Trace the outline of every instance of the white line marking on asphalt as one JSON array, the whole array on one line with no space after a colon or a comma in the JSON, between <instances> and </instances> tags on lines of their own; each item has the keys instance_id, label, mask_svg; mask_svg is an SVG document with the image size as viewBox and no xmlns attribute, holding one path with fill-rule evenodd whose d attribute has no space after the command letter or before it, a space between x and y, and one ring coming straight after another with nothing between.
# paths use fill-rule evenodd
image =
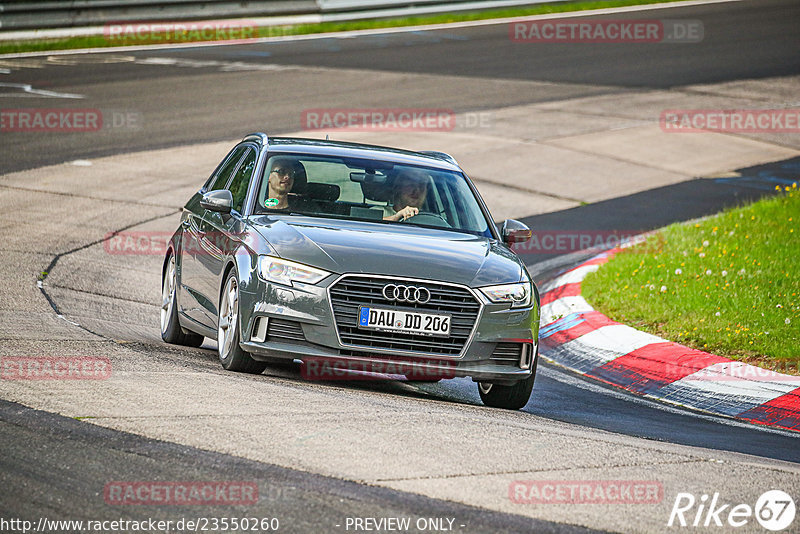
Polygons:
<instances>
[{"instance_id":1,"label":"white line marking on asphalt","mask_svg":"<svg viewBox=\"0 0 800 534\"><path fill-rule=\"evenodd\" d=\"M81 327L82 326L78 323L70 320L65 317L61 314L57 314L57 318L61 319L75 326Z\"/></svg>"},{"instance_id":2,"label":"white line marking on asphalt","mask_svg":"<svg viewBox=\"0 0 800 534\"><path fill-rule=\"evenodd\" d=\"M5 60L0 60L0 66L11 70L23 68L43 68L46 61L46 57L34 57L30 58L21 58Z\"/></svg>"},{"instance_id":3,"label":"white line marking on asphalt","mask_svg":"<svg viewBox=\"0 0 800 534\"><path fill-rule=\"evenodd\" d=\"M135 60L135 64L167 66L194 68L211 68L218 67L220 71L225 72L248 71L284 71L298 68L292 65L281 65L266 63L248 63L236 61L198 60L180 58L160 57L154 57L152 58L143 58ZM311 67L315 69L318 67Z\"/></svg>"},{"instance_id":4,"label":"white line marking on asphalt","mask_svg":"<svg viewBox=\"0 0 800 534\"><path fill-rule=\"evenodd\" d=\"M282 65L267 63L250 63L239 61L199 60L185 58L165 57L155 57L137 58L133 56L109 56L100 61L95 57L87 55L79 55L66 58L52 56L22 60L14 60L0 61L0 65L9 66L9 71L27 68L42 68L53 65L60 66L67 66L104 63L108 64L115 63L132 63L146 65L192 68L216 68L221 72L262 71L262 72L281 71L301 68L295 65ZM323 67L302 67L308 70L328 70Z\"/></svg>"},{"instance_id":5,"label":"white line marking on asphalt","mask_svg":"<svg viewBox=\"0 0 800 534\"><path fill-rule=\"evenodd\" d=\"M4 83L0 82L0 87L6 87L21 90L23 94L21 95L17 93L0 93L0 97L28 97L29 94L32 97L62 98L71 99L83 99L84 95L51 91L39 89L34 89L30 84L8 83Z\"/></svg>"}]
</instances>

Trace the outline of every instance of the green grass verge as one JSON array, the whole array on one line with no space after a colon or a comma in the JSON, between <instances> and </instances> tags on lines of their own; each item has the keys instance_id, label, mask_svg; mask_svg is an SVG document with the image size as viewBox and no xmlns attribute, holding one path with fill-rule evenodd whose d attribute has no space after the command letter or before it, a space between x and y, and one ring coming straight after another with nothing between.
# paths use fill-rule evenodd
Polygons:
<instances>
[{"instance_id":1,"label":"green grass verge","mask_svg":"<svg viewBox=\"0 0 800 534\"><path fill-rule=\"evenodd\" d=\"M258 27L257 37L270 37L347 31L369 29L424 25L554 13L562 13L595 9L674 2L679 0L598 0L594 1L563 2L525 7L411 17L376 19L344 22L328 22L317 24L305 24L285 26ZM156 36L145 42L135 39L120 40L99 35L94 36L53 39L43 39L20 41L0 41L0 54L88 48L99 48L115 46L130 46L134 45L197 42L193 39L160 39Z\"/></svg>"},{"instance_id":2,"label":"green grass verge","mask_svg":"<svg viewBox=\"0 0 800 534\"><path fill-rule=\"evenodd\" d=\"M582 294L591 305L612 319L691 347L796 375L800 358L800 192L795 184L781 193L746 206L733 209L695 223L671 225L650 238L646 243L622 251L596 272L589 275L582 285Z\"/></svg>"}]
</instances>

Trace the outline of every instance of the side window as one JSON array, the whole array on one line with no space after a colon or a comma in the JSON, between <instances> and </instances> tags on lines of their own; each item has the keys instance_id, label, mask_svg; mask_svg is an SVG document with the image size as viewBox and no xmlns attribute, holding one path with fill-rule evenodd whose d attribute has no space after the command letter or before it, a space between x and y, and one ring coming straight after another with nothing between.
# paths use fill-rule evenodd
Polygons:
<instances>
[{"instance_id":1,"label":"side window","mask_svg":"<svg viewBox=\"0 0 800 534\"><path fill-rule=\"evenodd\" d=\"M248 149L247 155L245 155L228 188L231 191L233 199L233 209L241 214L243 211L243 205L247 194L248 188L256 163L256 152L252 149Z\"/></svg>"},{"instance_id":2,"label":"side window","mask_svg":"<svg viewBox=\"0 0 800 534\"><path fill-rule=\"evenodd\" d=\"M217 172L215 176L210 181L207 187L207 191L211 191L225 189L231 175L236 168L236 166L247 147L241 146L235 149L230 155L227 160Z\"/></svg>"}]
</instances>

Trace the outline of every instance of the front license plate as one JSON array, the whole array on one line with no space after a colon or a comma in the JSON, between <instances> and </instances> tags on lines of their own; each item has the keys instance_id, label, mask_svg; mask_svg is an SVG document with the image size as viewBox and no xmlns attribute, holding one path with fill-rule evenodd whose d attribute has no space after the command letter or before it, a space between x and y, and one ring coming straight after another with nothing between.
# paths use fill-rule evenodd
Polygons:
<instances>
[{"instance_id":1,"label":"front license plate","mask_svg":"<svg viewBox=\"0 0 800 534\"><path fill-rule=\"evenodd\" d=\"M429 314L387 309L364 307L359 307L358 326L361 328L395 332L402 332L423 335L449 337L451 319L450 315Z\"/></svg>"}]
</instances>

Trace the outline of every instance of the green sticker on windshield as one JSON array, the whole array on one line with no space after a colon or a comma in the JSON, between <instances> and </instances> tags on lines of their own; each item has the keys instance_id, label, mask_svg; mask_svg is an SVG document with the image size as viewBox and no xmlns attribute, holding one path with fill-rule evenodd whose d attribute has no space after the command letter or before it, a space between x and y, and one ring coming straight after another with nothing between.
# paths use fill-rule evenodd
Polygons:
<instances>
[{"instance_id":1,"label":"green sticker on windshield","mask_svg":"<svg viewBox=\"0 0 800 534\"><path fill-rule=\"evenodd\" d=\"M278 205L279 203L279 199L275 198L270 198L265 201L265 207L274 207Z\"/></svg>"}]
</instances>

